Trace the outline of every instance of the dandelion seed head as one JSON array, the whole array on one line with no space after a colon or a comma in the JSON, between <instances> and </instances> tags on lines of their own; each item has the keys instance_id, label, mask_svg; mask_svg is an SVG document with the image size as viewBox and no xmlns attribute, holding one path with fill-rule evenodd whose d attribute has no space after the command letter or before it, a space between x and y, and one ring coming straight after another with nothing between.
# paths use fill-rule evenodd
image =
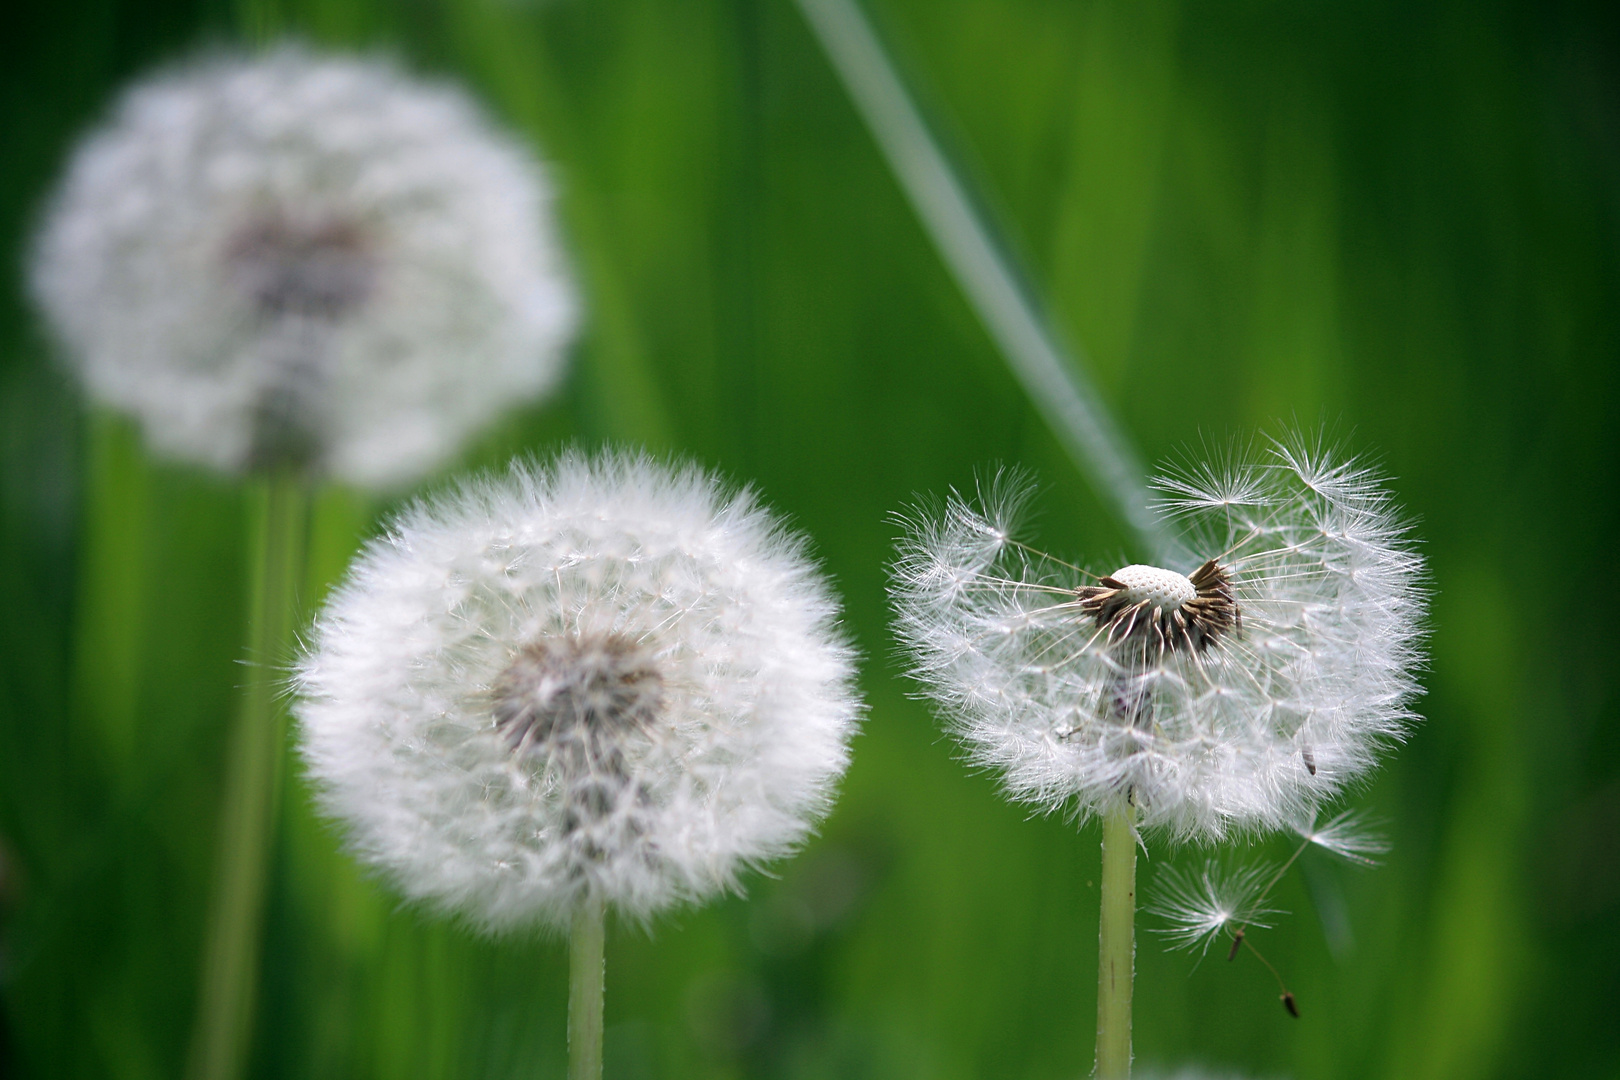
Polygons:
<instances>
[{"instance_id":1,"label":"dandelion seed head","mask_svg":"<svg viewBox=\"0 0 1620 1080\"><path fill-rule=\"evenodd\" d=\"M303 754L325 810L345 825L352 848L410 897L488 928L565 924L579 902L594 895L634 919L732 887L744 869L792 851L828 809L858 719L850 651L836 628L837 603L798 543L746 493L731 493L696 468L669 469L641 457L572 455L543 467L518 466L505 478L471 483L403 513L386 536L368 546L323 611L298 673L298 714Z\"/></svg>"},{"instance_id":2,"label":"dandelion seed head","mask_svg":"<svg viewBox=\"0 0 1620 1080\"><path fill-rule=\"evenodd\" d=\"M378 60L332 57L287 45L256 56L209 55L135 84L75 153L33 246L31 288L91 396L139 418L152 445L168 455L230 471L289 463L370 487L404 483L436 465L500 410L549 390L559 376L578 307L549 212L550 186L529 153L493 128L464 94L447 86L422 83Z\"/></svg>"},{"instance_id":3,"label":"dandelion seed head","mask_svg":"<svg viewBox=\"0 0 1620 1080\"><path fill-rule=\"evenodd\" d=\"M1380 477L1300 435L1248 452L1175 470L1156 482L1166 498L1157 510L1180 526L1185 542L1180 565L1129 565L1100 578L1013 540L1030 484L1020 476L997 476L970 500L953 494L942 509L925 507L908 514L892 579L899 629L919 680L977 763L999 771L1011 796L1047 809L1093 814L1130 798L1145 825L1183 838L1218 839L1236 830L1291 829L1364 775L1413 721L1426 601L1422 563Z\"/></svg>"}]
</instances>

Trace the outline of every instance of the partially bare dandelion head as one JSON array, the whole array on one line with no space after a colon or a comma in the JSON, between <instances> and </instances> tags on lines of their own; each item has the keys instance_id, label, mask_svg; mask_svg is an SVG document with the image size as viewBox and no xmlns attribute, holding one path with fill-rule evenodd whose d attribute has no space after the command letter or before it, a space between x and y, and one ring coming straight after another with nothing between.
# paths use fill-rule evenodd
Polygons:
<instances>
[{"instance_id":1,"label":"partially bare dandelion head","mask_svg":"<svg viewBox=\"0 0 1620 1080\"><path fill-rule=\"evenodd\" d=\"M1000 770L1013 797L1051 809L1070 806L1085 815L1131 800L1145 826L1212 840L1234 829L1288 829L1364 774L1412 720L1425 602L1422 563L1379 475L1313 442L1296 436L1253 452L1170 472L1156 482L1166 497L1159 511L1180 525L1186 547L1168 566L1130 565L1099 576L1030 548L1013 538L1031 484L1016 474L999 474L969 500L953 494L942 509L910 513L893 577L900 632L914 660L914 671L978 763Z\"/></svg>"}]
</instances>

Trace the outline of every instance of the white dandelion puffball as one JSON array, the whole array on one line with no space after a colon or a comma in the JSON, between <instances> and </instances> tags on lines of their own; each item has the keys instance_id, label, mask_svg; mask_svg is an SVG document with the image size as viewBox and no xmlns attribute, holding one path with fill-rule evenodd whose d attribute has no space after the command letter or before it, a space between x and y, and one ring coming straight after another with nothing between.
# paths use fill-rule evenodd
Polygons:
<instances>
[{"instance_id":1,"label":"white dandelion puffball","mask_svg":"<svg viewBox=\"0 0 1620 1080\"><path fill-rule=\"evenodd\" d=\"M1218 839L1232 830L1292 828L1370 769L1379 753L1413 722L1426 599L1423 566L1379 476L1300 437L1219 464L1195 466L1158 479L1163 514L1181 525L1190 554L1173 567L1130 565L1099 577L1022 546L1011 534L1029 485L1005 475L989 486L976 507L953 495L941 514L911 514L893 575L900 631L915 663L914 673L942 708L975 762L999 770L1012 797L1052 810L1070 806L1084 816L1132 801L1143 823L1182 838Z\"/></svg>"},{"instance_id":2,"label":"white dandelion puffball","mask_svg":"<svg viewBox=\"0 0 1620 1080\"><path fill-rule=\"evenodd\" d=\"M596 459L567 454L548 467L515 466L506 478L473 483L406 512L361 554L320 616L298 676L302 750L325 810L345 824L354 850L411 897L493 929L529 924L561 926L586 898L606 900L634 918L728 888L742 869L792 851L829 807L858 719L851 652L836 627L837 603L801 547L747 492L732 494L695 466L670 470L645 458L611 454Z\"/></svg>"},{"instance_id":3,"label":"white dandelion puffball","mask_svg":"<svg viewBox=\"0 0 1620 1080\"><path fill-rule=\"evenodd\" d=\"M549 213L550 189L535 160L514 141L494 130L468 96L448 86L424 84L377 60L322 56L287 45L258 56L215 55L156 75L126 92L107 123L79 146L35 243L32 289L91 395L139 418L152 445L168 455L228 470L292 462L368 487L409 481L444 460L468 434L516 401L535 397L557 382L577 305Z\"/></svg>"}]
</instances>

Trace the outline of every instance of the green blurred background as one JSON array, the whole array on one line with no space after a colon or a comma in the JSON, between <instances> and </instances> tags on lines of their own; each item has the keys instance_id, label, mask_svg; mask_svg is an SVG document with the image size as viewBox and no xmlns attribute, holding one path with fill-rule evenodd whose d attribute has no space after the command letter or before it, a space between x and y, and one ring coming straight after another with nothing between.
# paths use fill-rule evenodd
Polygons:
<instances>
[{"instance_id":1,"label":"green blurred background","mask_svg":"<svg viewBox=\"0 0 1620 1080\"><path fill-rule=\"evenodd\" d=\"M964 766L899 674L883 598L893 510L915 493L967 482L989 460L1024 462L1042 478L1038 541L1102 565L1127 553L1125 537L1038 419L930 247L797 10L786 0L298 0L244 14L222 0L88 1L11 7L0 33L0 406L0 1075L145 1079L178 1075L191 1023L225 735L243 676L249 498L229 481L147 457L128 422L90 410L56 365L22 291L25 240L70 145L129 77L260 21L330 46L384 47L423 71L460 77L552 163L590 314L565 396L491 431L460 468L575 441L628 441L696 458L758 488L813 538L846 600L871 711L835 814L810 848L734 898L609 935L608 1077L1076 1078L1089 1074L1094 1026L1097 828L1025 815ZM1280 421L1323 422L1380 457L1420 528L1437 587L1426 723L1355 801L1383 817L1393 851L1376 871L1309 857L1279 897L1292 916L1255 937L1289 977L1305 1016L1290 1021L1259 964L1165 953L1145 934L1138 961L1137 1060L1152 1067L1195 1061L1299 1078L1620 1077L1620 715L1613 686L1617 363L1620 353L1620 45L1608 4L873 0L867 5L919 96L1146 458ZM254 1077L506 1078L562 1075L566 956L559 942L480 939L407 909L342 856L293 768L286 777L252 1068ZM318 503L307 604L317 601L388 505L335 490ZM1142 877L1205 854L1151 846Z\"/></svg>"}]
</instances>

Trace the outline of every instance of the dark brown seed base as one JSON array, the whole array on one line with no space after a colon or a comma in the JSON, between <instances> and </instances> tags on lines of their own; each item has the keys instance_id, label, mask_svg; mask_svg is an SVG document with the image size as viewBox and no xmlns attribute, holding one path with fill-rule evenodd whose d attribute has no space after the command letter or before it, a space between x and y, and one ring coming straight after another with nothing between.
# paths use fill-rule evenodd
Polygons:
<instances>
[{"instance_id":1,"label":"dark brown seed base","mask_svg":"<svg viewBox=\"0 0 1620 1080\"><path fill-rule=\"evenodd\" d=\"M1189 577L1198 595L1176 608L1148 607L1148 601L1131 602L1129 586L1110 576L1102 577L1097 585L1076 589L1082 611L1092 616L1106 633L1108 644L1140 652L1146 657L1177 652L1200 653L1227 634L1241 631L1241 616L1228 571L1213 560L1208 560Z\"/></svg>"}]
</instances>

